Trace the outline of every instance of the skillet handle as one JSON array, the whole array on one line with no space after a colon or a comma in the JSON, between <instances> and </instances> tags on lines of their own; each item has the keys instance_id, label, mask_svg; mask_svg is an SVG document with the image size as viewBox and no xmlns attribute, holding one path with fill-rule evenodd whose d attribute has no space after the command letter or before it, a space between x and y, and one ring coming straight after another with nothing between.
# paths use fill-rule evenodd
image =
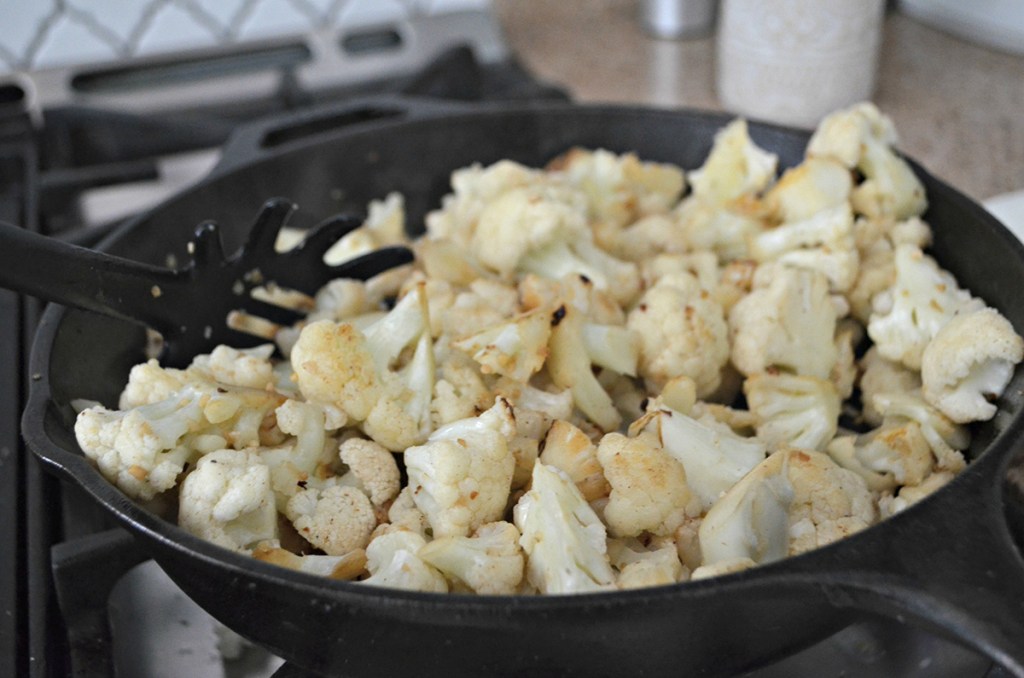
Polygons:
<instances>
[{"instance_id":1,"label":"skillet handle","mask_svg":"<svg viewBox=\"0 0 1024 678\"><path fill-rule=\"evenodd\" d=\"M339 104L292 112L267 118L237 128L222 148L221 159L210 173L210 177L220 176L265 157L280 149L295 145L308 144L321 136L337 134L342 131L364 131L407 120L432 117L469 110L470 105L453 101L394 95L382 95L373 97L353 98Z\"/></svg>"},{"instance_id":2,"label":"skillet handle","mask_svg":"<svg viewBox=\"0 0 1024 678\"><path fill-rule=\"evenodd\" d=\"M852 538L847 549L822 549L822 559L808 558L808 566L826 574L819 578L824 593L834 605L859 609L913 622L979 651L1018 678L1024 678L1024 561L1009 529L1003 501L1011 501L1002 485L1007 467L991 454L969 466L951 486L889 520L884 528ZM994 476L999 487L992 488Z\"/></svg>"}]
</instances>

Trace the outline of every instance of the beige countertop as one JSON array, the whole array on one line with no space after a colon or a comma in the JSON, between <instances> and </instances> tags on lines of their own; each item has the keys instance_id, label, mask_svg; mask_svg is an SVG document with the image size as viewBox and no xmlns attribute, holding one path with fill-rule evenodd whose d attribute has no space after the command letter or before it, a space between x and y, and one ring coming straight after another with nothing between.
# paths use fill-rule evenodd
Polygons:
<instances>
[{"instance_id":1,"label":"beige countertop","mask_svg":"<svg viewBox=\"0 0 1024 678\"><path fill-rule=\"evenodd\" d=\"M900 148L936 175L978 200L1024 188L1024 58L981 47L943 34L896 12L886 16L875 103L895 121L900 137ZM669 41L650 38L639 26L637 0L493 0L511 48L536 76L564 86L580 102L612 102L722 110L714 91L714 36L690 41Z\"/></svg>"}]
</instances>

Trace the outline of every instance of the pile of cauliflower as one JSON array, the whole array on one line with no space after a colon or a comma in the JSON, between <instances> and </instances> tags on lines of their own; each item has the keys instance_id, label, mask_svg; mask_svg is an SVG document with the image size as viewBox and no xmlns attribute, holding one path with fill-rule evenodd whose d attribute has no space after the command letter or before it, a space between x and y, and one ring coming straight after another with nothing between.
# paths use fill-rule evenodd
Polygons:
<instances>
[{"instance_id":1,"label":"pile of cauliflower","mask_svg":"<svg viewBox=\"0 0 1024 678\"><path fill-rule=\"evenodd\" d=\"M964 467L969 422L988 420L1024 351L1024 342L1000 313L972 295L925 252L931 238L923 186L894 148L894 126L872 104L862 104L826 117L810 140L804 162L777 177L777 157L754 144L742 119L721 129L703 166L691 172L601 150L572 149L541 171L509 161L457 170L441 208L428 215L414 264L365 281L335 280L306 302L309 316L297 326L275 328L272 343L244 351L221 345L180 371L151 361L134 367L116 411L94 404L79 413L75 433L86 456L126 494L143 502L176 496L179 525L205 540L280 566L373 586L500 595L581 593L666 584L733 572L808 551L868 527L942 487ZM339 260L406 239L402 199L393 195L371 205L366 225L342 240L329 256Z\"/></svg>"}]
</instances>

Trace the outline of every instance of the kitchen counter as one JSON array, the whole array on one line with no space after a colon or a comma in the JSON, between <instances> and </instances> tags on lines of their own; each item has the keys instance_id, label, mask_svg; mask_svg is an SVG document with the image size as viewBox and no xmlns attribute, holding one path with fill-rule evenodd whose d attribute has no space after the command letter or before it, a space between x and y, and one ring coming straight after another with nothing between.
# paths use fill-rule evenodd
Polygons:
<instances>
[{"instance_id":1,"label":"kitchen counter","mask_svg":"<svg viewBox=\"0 0 1024 678\"><path fill-rule=\"evenodd\" d=\"M873 100L897 125L901 149L936 175L978 200L1024 188L1024 57L984 48L938 32L901 14L892 11L886 17L877 88ZM722 110L714 91L714 37L685 41L658 40L648 36L639 25L637 2L630 0L494 0L494 7L513 51L536 76L564 86L580 102L612 102Z\"/></svg>"}]
</instances>

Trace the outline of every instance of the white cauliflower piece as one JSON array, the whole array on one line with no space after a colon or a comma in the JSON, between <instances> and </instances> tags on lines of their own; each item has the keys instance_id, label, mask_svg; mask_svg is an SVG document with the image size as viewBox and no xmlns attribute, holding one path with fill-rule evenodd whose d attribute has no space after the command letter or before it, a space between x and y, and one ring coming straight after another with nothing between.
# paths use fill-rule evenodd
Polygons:
<instances>
[{"instance_id":1,"label":"white cauliflower piece","mask_svg":"<svg viewBox=\"0 0 1024 678\"><path fill-rule=\"evenodd\" d=\"M191 382L163 400L125 410L110 410L102 406L89 407L78 414L75 425L75 434L84 454L95 463L104 476L132 498L147 500L175 486L186 463L191 463L202 454L224 448L241 449L260 446L265 419L284 398L272 392L236 387L218 387L215 382Z\"/></svg>"},{"instance_id":2,"label":"white cauliflower piece","mask_svg":"<svg viewBox=\"0 0 1024 678\"><path fill-rule=\"evenodd\" d=\"M957 473L965 467L966 463L960 451L966 449L970 442L970 433L967 428L956 424L950 420L941 412L926 402L919 393L878 393L873 398L873 407L885 418L891 417L897 420L912 420L920 425L922 433L928 442L935 458L937 470Z\"/></svg>"},{"instance_id":3,"label":"white cauliflower piece","mask_svg":"<svg viewBox=\"0 0 1024 678\"><path fill-rule=\"evenodd\" d=\"M767 449L763 441L755 438L745 438L736 434L727 426L716 421L711 417L704 417L699 421L683 414L657 406L651 413L634 424L644 426L650 431L656 433L664 450L680 462L684 466L687 485L699 497L703 510L708 509L718 498L765 458Z\"/></svg>"},{"instance_id":4,"label":"white cauliflower piece","mask_svg":"<svg viewBox=\"0 0 1024 678\"><path fill-rule=\"evenodd\" d=\"M604 520L613 537L635 537L645 532L666 537L675 532L687 517L687 513L698 514L700 507L686 481L686 472L683 465L660 446L656 436L647 432L631 439L619 433L609 433L602 438L597 449L597 456L611 489L608 502L603 511Z\"/></svg>"},{"instance_id":5,"label":"white cauliflower piece","mask_svg":"<svg viewBox=\"0 0 1024 678\"><path fill-rule=\"evenodd\" d=\"M621 421L621 417L611 398L593 374L591 363L592 359L588 352L580 349L583 342L583 316L575 307L563 304L552 314L552 330L549 346L550 353L547 364L547 370L556 386L570 390L578 409L604 431L616 430Z\"/></svg>"},{"instance_id":6,"label":"white cauliflower piece","mask_svg":"<svg viewBox=\"0 0 1024 678\"><path fill-rule=\"evenodd\" d=\"M468 246L481 214L485 207L501 194L509 190L543 181L543 173L509 160L501 160L485 168L478 164L456 170L451 175L452 193L442 199L442 208L429 213L426 218L427 234L432 239L446 238L464 247Z\"/></svg>"},{"instance_id":7,"label":"white cauliflower piece","mask_svg":"<svg viewBox=\"0 0 1024 678\"><path fill-rule=\"evenodd\" d=\"M603 469L597 455L597 448L585 433L567 421L557 419L548 430L539 459L542 463L559 469L571 478L584 497L589 502L608 495L611 487L604 475Z\"/></svg>"},{"instance_id":8,"label":"white cauliflower piece","mask_svg":"<svg viewBox=\"0 0 1024 678\"><path fill-rule=\"evenodd\" d=\"M345 483L351 479L360 490L367 494L374 505L379 507L396 497L401 488L399 468L391 452L376 442L359 438L350 438L341 443L339 450L340 460L350 469L339 481Z\"/></svg>"},{"instance_id":9,"label":"white cauliflower piece","mask_svg":"<svg viewBox=\"0 0 1024 678\"><path fill-rule=\"evenodd\" d=\"M516 430L511 405L504 398L497 398L493 407L477 417L454 422L435 431L424 445L411 447L405 451L404 458L415 503L428 519L435 537L466 536L482 525L500 519L505 509L515 468L515 460L508 444Z\"/></svg>"},{"instance_id":10,"label":"white cauliflower piece","mask_svg":"<svg viewBox=\"0 0 1024 678\"><path fill-rule=\"evenodd\" d=\"M366 548L367 568L371 575L360 583L373 586L419 591L444 593L448 591L448 585L443 574L439 570L428 564L417 555L426 544L424 538L414 532L402 530L396 530L375 537Z\"/></svg>"},{"instance_id":11,"label":"white cauliflower piece","mask_svg":"<svg viewBox=\"0 0 1024 678\"><path fill-rule=\"evenodd\" d=\"M858 275L859 255L853 235L853 215L848 204L844 202L834 207L823 209L799 221L786 222L774 228L762 231L750 240L750 255L759 262L776 261L782 264L819 271L828 278L831 292L844 293L854 285Z\"/></svg>"},{"instance_id":12,"label":"white cauliflower piece","mask_svg":"<svg viewBox=\"0 0 1024 678\"><path fill-rule=\"evenodd\" d=\"M277 426L281 431L295 439L278 446L262 448L257 450L263 461L271 470L272 485L277 499L278 509L283 513L289 499L306 486L308 482L322 479L333 474L332 463L337 460L334 445L325 434L325 414L323 408L315 404L289 399L275 410Z\"/></svg>"},{"instance_id":13,"label":"white cauliflower piece","mask_svg":"<svg viewBox=\"0 0 1024 678\"><path fill-rule=\"evenodd\" d=\"M184 480L180 489L178 522L185 530L209 542L237 551L244 551L263 541L277 538L277 512L270 482L270 471L257 454L248 451L224 449L212 452L200 458L195 468Z\"/></svg>"},{"instance_id":14,"label":"white cauliflower piece","mask_svg":"<svg viewBox=\"0 0 1024 678\"><path fill-rule=\"evenodd\" d=\"M716 133L713 146L702 167L689 173L688 178L693 194L717 204L729 203L741 197L759 193L774 179L778 160L777 156L760 148L751 140L745 120L737 119Z\"/></svg>"},{"instance_id":15,"label":"white cauliflower piece","mask_svg":"<svg viewBox=\"0 0 1024 678\"><path fill-rule=\"evenodd\" d=\"M840 467L825 454L803 450L794 449L788 451L785 463L794 492L792 504L789 510L789 555L796 555L828 544L868 527L877 521L877 513L872 496L863 478L854 472Z\"/></svg>"},{"instance_id":16,"label":"white cauliflower piece","mask_svg":"<svg viewBox=\"0 0 1024 678\"><path fill-rule=\"evenodd\" d=\"M484 374L499 374L524 383L543 366L548 354L547 344L551 333L550 309L538 308L454 341L452 346L470 355L479 363Z\"/></svg>"},{"instance_id":17,"label":"white cauliflower piece","mask_svg":"<svg viewBox=\"0 0 1024 678\"><path fill-rule=\"evenodd\" d=\"M522 534L520 543L527 557L527 580L542 593L559 594L594 592L614 588L615 576L608 561L605 527L568 476L557 469L538 462L534 467L530 490L519 499L513 510L515 524Z\"/></svg>"},{"instance_id":18,"label":"white cauliflower piece","mask_svg":"<svg viewBox=\"0 0 1024 678\"><path fill-rule=\"evenodd\" d=\"M454 421L471 417L488 408L493 402L494 396L486 385L476 363L462 352L441 349L442 341L434 344L437 363L437 380L434 386L434 395L431 406L433 424L435 429Z\"/></svg>"},{"instance_id":19,"label":"white cauliflower piece","mask_svg":"<svg viewBox=\"0 0 1024 678\"><path fill-rule=\"evenodd\" d=\"M442 334L452 337L464 337L484 330L507 320L518 312L518 296L516 288L497 281L486 279L478 279L469 284L469 289L458 293L453 302L443 313L440 319Z\"/></svg>"},{"instance_id":20,"label":"white cauliflower piece","mask_svg":"<svg viewBox=\"0 0 1024 678\"><path fill-rule=\"evenodd\" d=\"M134 365L129 372L129 380L120 396L118 406L120 410L127 410L144 405L156 403L170 398L192 380L192 376L187 371L164 367L160 365L157 359L153 358L145 362Z\"/></svg>"},{"instance_id":21,"label":"white cauliflower piece","mask_svg":"<svg viewBox=\"0 0 1024 678\"><path fill-rule=\"evenodd\" d=\"M365 336L351 324L320 320L306 325L292 350L291 361L300 391L307 400L333 404L354 420L361 421L365 419L380 395L380 387L373 356L366 344Z\"/></svg>"},{"instance_id":22,"label":"white cauliflower piece","mask_svg":"<svg viewBox=\"0 0 1024 678\"><path fill-rule=\"evenodd\" d=\"M685 177L679 168L672 165L640 161L634 153L618 155L603 149L590 150L574 148L552 162L551 167L569 183L583 191L588 199L590 218L622 227L643 215L666 212L677 201L685 186Z\"/></svg>"},{"instance_id":23,"label":"white cauliflower piece","mask_svg":"<svg viewBox=\"0 0 1024 678\"><path fill-rule=\"evenodd\" d=\"M789 511L794 499L794 489L786 472L786 452L776 452L761 462L732 487L709 509L698 530L702 559L702 568L740 561L761 564L785 558L789 549ZM704 570L694 576L711 576L711 572Z\"/></svg>"},{"instance_id":24,"label":"white cauliflower piece","mask_svg":"<svg viewBox=\"0 0 1024 678\"><path fill-rule=\"evenodd\" d=\"M838 207L847 203L853 184L850 170L834 159L810 157L796 167L786 170L778 181L766 192L764 201L770 213L781 223L799 222L811 217L819 212Z\"/></svg>"},{"instance_id":25,"label":"white cauliflower piece","mask_svg":"<svg viewBox=\"0 0 1024 678\"><path fill-rule=\"evenodd\" d=\"M779 373L764 373L751 376L744 383L743 388L750 411L755 416L757 435L771 450L785 444L808 449L821 450L833 438L837 430L841 401L834 384L830 381L813 377Z\"/></svg>"},{"instance_id":26,"label":"white cauliflower piece","mask_svg":"<svg viewBox=\"0 0 1024 678\"><path fill-rule=\"evenodd\" d=\"M748 559L758 564L769 562L825 545L874 524L877 517L872 497L863 479L855 473L842 468L822 453L789 448L776 451L745 477L708 511L699 530L704 565Z\"/></svg>"},{"instance_id":27,"label":"white cauliflower piece","mask_svg":"<svg viewBox=\"0 0 1024 678\"><path fill-rule=\"evenodd\" d=\"M696 385L698 398L704 398L715 392L721 383L721 371L729 359L729 328L722 308L691 274L682 272L664 276L652 287L646 291L628 315L627 326L640 340L640 373L655 390L661 390L670 380L682 376L692 378Z\"/></svg>"},{"instance_id":28,"label":"white cauliflower piece","mask_svg":"<svg viewBox=\"0 0 1024 678\"><path fill-rule=\"evenodd\" d=\"M837 437L827 444L826 453L842 467L855 472L862 477L871 491L891 490L898 486L919 484L931 471L934 462L931 448L916 421L889 421L876 429L864 434Z\"/></svg>"},{"instance_id":29,"label":"white cauliflower piece","mask_svg":"<svg viewBox=\"0 0 1024 678\"><path fill-rule=\"evenodd\" d=\"M860 360L861 376L859 382L862 405L862 419L872 426L880 426L884 417L874 408L874 395L885 393L900 393L918 391L922 386L919 372L906 368L901 362L888 360L881 356L876 346L871 346Z\"/></svg>"},{"instance_id":30,"label":"white cauliflower piece","mask_svg":"<svg viewBox=\"0 0 1024 678\"><path fill-rule=\"evenodd\" d=\"M878 502L881 518L888 518L906 509L924 499L950 482L955 476L954 472L944 471L930 474L920 484L903 486L895 495L886 494L881 497Z\"/></svg>"},{"instance_id":31,"label":"white cauliflower piece","mask_svg":"<svg viewBox=\"0 0 1024 678\"><path fill-rule=\"evenodd\" d=\"M716 203L710 198L705 198L698 195L691 195L682 201L673 213L683 233L683 240L695 251L713 251L724 263L749 258L748 241L765 227L764 220L754 210L744 209L745 205L735 204L724 206Z\"/></svg>"},{"instance_id":32,"label":"white cauliflower piece","mask_svg":"<svg viewBox=\"0 0 1024 678\"><path fill-rule=\"evenodd\" d=\"M671 584L682 580L686 572L681 562L674 543L670 539L652 539L645 547L638 539L609 539L608 544L609 561L618 572L617 585L619 589L630 589Z\"/></svg>"},{"instance_id":33,"label":"white cauliflower piece","mask_svg":"<svg viewBox=\"0 0 1024 678\"><path fill-rule=\"evenodd\" d=\"M353 580L365 572L367 559L364 549L357 549L339 556L313 554L300 556L276 545L271 540L257 546L252 553L253 558L293 570L337 580Z\"/></svg>"},{"instance_id":34,"label":"white cauliflower piece","mask_svg":"<svg viewBox=\"0 0 1024 678\"><path fill-rule=\"evenodd\" d=\"M379 533L383 527L386 531L405 530L414 532L426 538L430 530L430 525L426 517L416 505L411 488L407 485L399 493L388 509L387 518L388 524L378 526L377 530Z\"/></svg>"},{"instance_id":35,"label":"white cauliflower piece","mask_svg":"<svg viewBox=\"0 0 1024 678\"><path fill-rule=\"evenodd\" d=\"M852 190L851 201L855 210L870 217L889 216L901 219L922 214L927 206L924 187L911 168L892 148L898 139L892 121L868 101L826 116L821 122L809 142L807 149L807 156L833 158L849 168L856 168L866 179Z\"/></svg>"},{"instance_id":36,"label":"white cauliflower piece","mask_svg":"<svg viewBox=\"0 0 1024 678\"><path fill-rule=\"evenodd\" d=\"M1013 374L1014 366L1024 358L1024 340L1015 331L1007 319L994 309L986 308L958 314L939 330L923 351L921 364L922 392L924 398L954 422L961 423L991 419L998 409L993 401L1001 395Z\"/></svg>"},{"instance_id":37,"label":"white cauliflower piece","mask_svg":"<svg viewBox=\"0 0 1024 678\"><path fill-rule=\"evenodd\" d=\"M272 388L276 380L273 373L273 365L270 359L274 350L273 344L266 344L247 349L237 349L223 345L217 346L208 354L196 356L189 367L189 371L195 370L209 375L212 380L226 384L256 389Z\"/></svg>"},{"instance_id":38,"label":"white cauliflower piece","mask_svg":"<svg viewBox=\"0 0 1024 678\"><path fill-rule=\"evenodd\" d=\"M343 555L356 549L365 548L369 542L370 536L377 524L377 518L371 501L363 492L353 487L333 484L322 489L310 487L295 494L288 502L285 509L285 515L292 523L298 533L313 545L329 555Z\"/></svg>"},{"instance_id":39,"label":"white cauliflower piece","mask_svg":"<svg viewBox=\"0 0 1024 678\"><path fill-rule=\"evenodd\" d=\"M755 275L754 289L733 306L728 317L732 341L731 358L737 370L748 376L775 368L824 379L829 377L837 358L834 336L836 324L836 312L830 298L828 281L821 272L783 266L762 264Z\"/></svg>"},{"instance_id":40,"label":"white cauliflower piece","mask_svg":"<svg viewBox=\"0 0 1024 678\"><path fill-rule=\"evenodd\" d=\"M520 533L514 525L506 522L495 522L481 525L472 536L444 537L436 539L421 548L417 554L422 560L441 571L448 579L462 583L479 595L510 595L516 593L523 578L525 559L519 543Z\"/></svg>"},{"instance_id":41,"label":"white cauliflower piece","mask_svg":"<svg viewBox=\"0 0 1024 678\"><path fill-rule=\"evenodd\" d=\"M969 292L961 289L952 275L937 265L935 261L913 245L899 245L895 251L896 282L890 289L875 296L868 326L868 333L882 356L890 360L901 362L909 368L919 371L924 350L940 329L971 301Z\"/></svg>"}]
</instances>

